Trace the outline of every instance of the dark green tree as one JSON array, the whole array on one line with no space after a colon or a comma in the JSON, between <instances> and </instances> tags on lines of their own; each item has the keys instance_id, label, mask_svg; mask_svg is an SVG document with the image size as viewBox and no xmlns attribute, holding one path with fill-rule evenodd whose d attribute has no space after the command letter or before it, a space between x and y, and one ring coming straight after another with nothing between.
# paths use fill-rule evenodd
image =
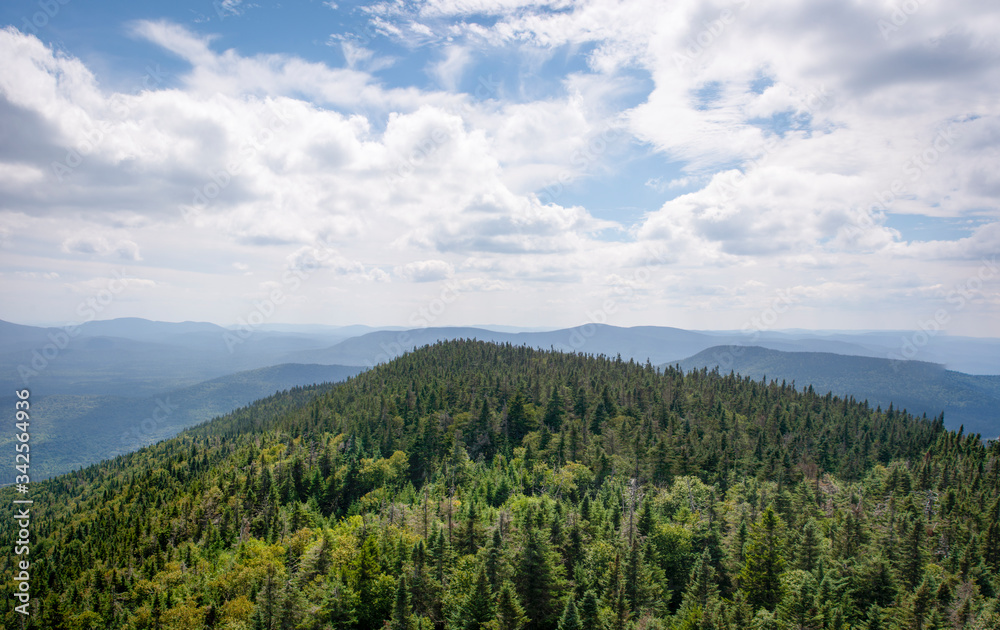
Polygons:
<instances>
[{"instance_id":1,"label":"dark green tree","mask_svg":"<svg viewBox=\"0 0 1000 630\"><path fill-rule=\"evenodd\" d=\"M782 552L782 524L772 508L768 507L751 530L745 550L745 562L738 578L740 589L745 593L748 604L755 609L764 608L772 612L781 598L781 587L780 576L784 569L785 562Z\"/></svg>"}]
</instances>

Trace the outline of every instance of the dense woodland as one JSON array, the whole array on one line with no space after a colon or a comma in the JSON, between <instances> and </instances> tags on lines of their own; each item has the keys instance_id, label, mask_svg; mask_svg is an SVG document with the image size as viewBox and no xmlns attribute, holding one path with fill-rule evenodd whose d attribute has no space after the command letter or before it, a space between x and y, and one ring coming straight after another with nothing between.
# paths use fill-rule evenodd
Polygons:
<instances>
[{"instance_id":1,"label":"dense woodland","mask_svg":"<svg viewBox=\"0 0 1000 630\"><path fill-rule=\"evenodd\" d=\"M31 616L14 612L14 553L0 557L3 580L0 613L5 628L217 629L502 630L999 628L1000 619L1000 445L944 429L942 417L931 420L778 383L704 371L685 372L625 361L456 340L426 347L339 384L287 391L128 456L32 485ZM15 540L14 522L3 519L3 540Z\"/></svg>"}]
</instances>

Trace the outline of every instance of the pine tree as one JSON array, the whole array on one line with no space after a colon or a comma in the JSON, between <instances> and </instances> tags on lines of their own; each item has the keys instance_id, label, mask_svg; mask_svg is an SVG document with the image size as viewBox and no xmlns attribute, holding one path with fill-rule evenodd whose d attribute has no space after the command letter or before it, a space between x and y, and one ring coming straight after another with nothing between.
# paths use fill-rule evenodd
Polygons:
<instances>
[{"instance_id":1,"label":"pine tree","mask_svg":"<svg viewBox=\"0 0 1000 630\"><path fill-rule=\"evenodd\" d=\"M786 573L783 577L783 596L775 611L777 620L785 627L807 629L819 629L822 617L815 605L817 588L815 578L811 573L801 570L793 570Z\"/></svg>"},{"instance_id":2,"label":"pine tree","mask_svg":"<svg viewBox=\"0 0 1000 630\"><path fill-rule=\"evenodd\" d=\"M689 610L697 607L702 610L706 610L710 601L717 599L719 594L716 576L716 571L712 563L710 551L706 547L692 570L688 582L688 586L683 595L681 610Z\"/></svg>"},{"instance_id":3,"label":"pine tree","mask_svg":"<svg viewBox=\"0 0 1000 630\"><path fill-rule=\"evenodd\" d=\"M579 611L581 626L582 630L600 630L599 609L597 597L593 590L588 590L585 594L581 605Z\"/></svg>"},{"instance_id":4,"label":"pine tree","mask_svg":"<svg viewBox=\"0 0 1000 630\"><path fill-rule=\"evenodd\" d=\"M405 576L400 576L397 585L390 626L390 630L409 630L411 622L411 614L410 595Z\"/></svg>"},{"instance_id":5,"label":"pine tree","mask_svg":"<svg viewBox=\"0 0 1000 630\"><path fill-rule=\"evenodd\" d=\"M762 607L772 612L781 598L780 576L784 568L784 559L781 552L781 522L769 505L752 529L745 550L745 563L738 577L741 590L746 594L747 601L755 610Z\"/></svg>"},{"instance_id":6,"label":"pine tree","mask_svg":"<svg viewBox=\"0 0 1000 630\"><path fill-rule=\"evenodd\" d=\"M560 585L560 573L554 555L546 538L537 527L528 527L525 533L522 548L518 558L516 576L518 592L526 613L531 620L528 625L531 630L545 627L555 614L554 606L557 592Z\"/></svg>"},{"instance_id":7,"label":"pine tree","mask_svg":"<svg viewBox=\"0 0 1000 630\"><path fill-rule=\"evenodd\" d=\"M919 515L911 524L904 541L903 572L903 579L911 588L915 588L920 582L923 575L924 557L923 545L924 533L924 521Z\"/></svg>"},{"instance_id":8,"label":"pine tree","mask_svg":"<svg viewBox=\"0 0 1000 630\"><path fill-rule=\"evenodd\" d=\"M465 630L481 630L494 617L494 600L489 581L486 575L485 569L481 568L477 574L476 580L461 606L457 609L455 618L450 627Z\"/></svg>"},{"instance_id":9,"label":"pine tree","mask_svg":"<svg viewBox=\"0 0 1000 630\"><path fill-rule=\"evenodd\" d=\"M653 511L652 499L647 497L643 502L639 518L637 522L637 530L640 536L647 538L652 534L656 524L656 520Z\"/></svg>"},{"instance_id":10,"label":"pine tree","mask_svg":"<svg viewBox=\"0 0 1000 630\"><path fill-rule=\"evenodd\" d=\"M507 424L511 444L517 446L521 444L522 439L526 436L529 431L527 414L525 407L525 400L520 388L515 394L509 405L507 415Z\"/></svg>"},{"instance_id":11,"label":"pine tree","mask_svg":"<svg viewBox=\"0 0 1000 630\"><path fill-rule=\"evenodd\" d=\"M475 554L479 546L477 526L477 513L475 505L475 501L470 501L463 538L464 550L466 554Z\"/></svg>"},{"instance_id":12,"label":"pine tree","mask_svg":"<svg viewBox=\"0 0 1000 630\"><path fill-rule=\"evenodd\" d=\"M556 384L547 404L544 419L544 425L554 432L558 432L561 428L565 412L562 397L560 393L560 386Z\"/></svg>"},{"instance_id":13,"label":"pine tree","mask_svg":"<svg viewBox=\"0 0 1000 630\"><path fill-rule=\"evenodd\" d=\"M800 534L796 551L796 568L810 572L814 570L819 557L820 550L819 545L819 535L817 529L817 525L814 519L809 518L805 523Z\"/></svg>"},{"instance_id":14,"label":"pine tree","mask_svg":"<svg viewBox=\"0 0 1000 630\"><path fill-rule=\"evenodd\" d=\"M522 630L530 621L525 614L524 609L519 602L513 586L510 581L505 581L501 587L496 602L496 615L487 625L487 630Z\"/></svg>"},{"instance_id":15,"label":"pine tree","mask_svg":"<svg viewBox=\"0 0 1000 630\"><path fill-rule=\"evenodd\" d=\"M499 570L501 562L502 546L502 541L499 527L494 529L492 538L487 550L485 565L486 574L493 590L496 591L499 586Z\"/></svg>"},{"instance_id":16,"label":"pine tree","mask_svg":"<svg viewBox=\"0 0 1000 630\"><path fill-rule=\"evenodd\" d=\"M576 606L574 597L571 594L568 599L561 618L558 625L558 630L584 630Z\"/></svg>"}]
</instances>

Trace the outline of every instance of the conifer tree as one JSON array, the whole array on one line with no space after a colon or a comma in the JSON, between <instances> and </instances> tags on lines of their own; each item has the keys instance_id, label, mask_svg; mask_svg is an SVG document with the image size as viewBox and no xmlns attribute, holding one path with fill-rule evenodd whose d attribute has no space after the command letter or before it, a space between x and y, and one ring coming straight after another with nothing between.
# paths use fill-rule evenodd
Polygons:
<instances>
[{"instance_id":1,"label":"conifer tree","mask_svg":"<svg viewBox=\"0 0 1000 630\"><path fill-rule=\"evenodd\" d=\"M463 630L482 630L494 616L494 599L485 569L481 568L477 573L476 580L461 606L457 610L456 616L451 625L452 628L459 628Z\"/></svg>"},{"instance_id":2,"label":"conifer tree","mask_svg":"<svg viewBox=\"0 0 1000 630\"><path fill-rule=\"evenodd\" d=\"M747 602L756 610L762 607L772 612L781 598L780 576L785 567L781 547L781 522L770 506L764 512L758 522L752 527L745 550L745 563L738 577L740 588L746 595Z\"/></svg>"},{"instance_id":3,"label":"conifer tree","mask_svg":"<svg viewBox=\"0 0 1000 630\"><path fill-rule=\"evenodd\" d=\"M554 554L544 534L536 527L528 527L525 533L522 548L517 561L516 582L520 599L530 620L528 627L532 630L546 627L556 612L554 607L557 591L560 585L559 568L554 559Z\"/></svg>"},{"instance_id":4,"label":"conifer tree","mask_svg":"<svg viewBox=\"0 0 1000 630\"><path fill-rule=\"evenodd\" d=\"M410 595L405 576L400 576L397 585L390 627L391 630L409 630L411 626L411 619L412 613L411 608Z\"/></svg>"},{"instance_id":5,"label":"conifer tree","mask_svg":"<svg viewBox=\"0 0 1000 630\"><path fill-rule=\"evenodd\" d=\"M796 548L796 568L810 572L814 570L819 557L819 535L817 531L817 525L814 519L809 518L803 526L798 539L798 544Z\"/></svg>"},{"instance_id":6,"label":"conifer tree","mask_svg":"<svg viewBox=\"0 0 1000 630\"><path fill-rule=\"evenodd\" d=\"M558 630L584 630L578 612L574 597L570 594L558 625Z\"/></svg>"},{"instance_id":7,"label":"conifer tree","mask_svg":"<svg viewBox=\"0 0 1000 630\"><path fill-rule=\"evenodd\" d=\"M519 601L512 582L505 581L501 587L496 602L496 615L487 625L487 630L522 630L530 621Z\"/></svg>"},{"instance_id":8,"label":"conifer tree","mask_svg":"<svg viewBox=\"0 0 1000 630\"><path fill-rule=\"evenodd\" d=\"M600 630L599 609L597 596L593 590L588 590L584 595L579 611L580 619L582 630Z\"/></svg>"}]
</instances>

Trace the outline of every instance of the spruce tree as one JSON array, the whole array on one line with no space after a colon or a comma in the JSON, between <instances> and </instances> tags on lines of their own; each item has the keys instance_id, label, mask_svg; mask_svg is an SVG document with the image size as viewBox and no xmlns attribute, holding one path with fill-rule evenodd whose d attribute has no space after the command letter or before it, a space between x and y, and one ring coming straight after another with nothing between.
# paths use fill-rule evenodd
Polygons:
<instances>
[{"instance_id":1,"label":"spruce tree","mask_svg":"<svg viewBox=\"0 0 1000 630\"><path fill-rule=\"evenodd\" d=\"M489 581L484 568L480 568L477 573L476 580L461 606L457 610L455 619L452 621L451 628L466 630L482 630L485 626L494 616L494 601Z\"/></svg>"},{"instance_id":2,"label":"spruce tree","mask_svg":"<svg viewBox=\"0 0 1000 630\"><path fill-rule=\"evenodd\" d=\"M584 630L577 609L574 598L571 594L568 599L561 618L558 625L558 630Z\"/></svg>"},{"instance_id":3,"label":"spruce tree","mask_svg":"<svg viewBox=\"0 0 1000 630\"><path fill-rule=\"evenodd\" d=\"M411 619L411 610L410 595L405 576L400 576L397 585L390 626L390 630L409 630Z\"/></svg>"},{"instance_id":4,"label":"spruce tree","mask_svg":"<svg viewBox=\"0 0 1000 630\"><path fill-rule=\"evenodd\" d=\"M554 554L542 530L536 527L528 527L525 533L522 548L518 558L516 576L518 592L526 613L531 620L528 627L532 630L545 627L555 614L554 604L560 581L559 569L554 558Z\"/></svg>"},{"instance_id":5,"label":"spruce tree","mask_svg":"<svg viewBox=\"0 0 1000 630\"><path fill-rule=\"evenodd\" d=\"M487 625L487 630L522 630L530 621L519 601L513 585L510 581L505 581L501 587L496 602L496 610L495 617Z\"/></svg>"},{"instance_id":6,"label":"spruce tree","mask_svg":"<svg viewBox=\"0 0 1000 630\"><path fill-rule=\"evenodd\" d=\"M597 596L593 590L588 590L584 595L579 611L581 626L582 630L600 630L599 609Z\"/></svg>"},{"instance_id":7,"label":"spruce tree","mask_svg":"<svg viewBox=\"0 0 1000 630\"><path fill-rule=\"evenodd\" d=\"M769 505L752 529L745 550L745 563L738 577L740 588L746 595L747 602L755 609L764 608L772 612L781 599L781 589L780 576L784 569L785 562L781 550L781 522Z\"/></svg>"}]
</instances>

